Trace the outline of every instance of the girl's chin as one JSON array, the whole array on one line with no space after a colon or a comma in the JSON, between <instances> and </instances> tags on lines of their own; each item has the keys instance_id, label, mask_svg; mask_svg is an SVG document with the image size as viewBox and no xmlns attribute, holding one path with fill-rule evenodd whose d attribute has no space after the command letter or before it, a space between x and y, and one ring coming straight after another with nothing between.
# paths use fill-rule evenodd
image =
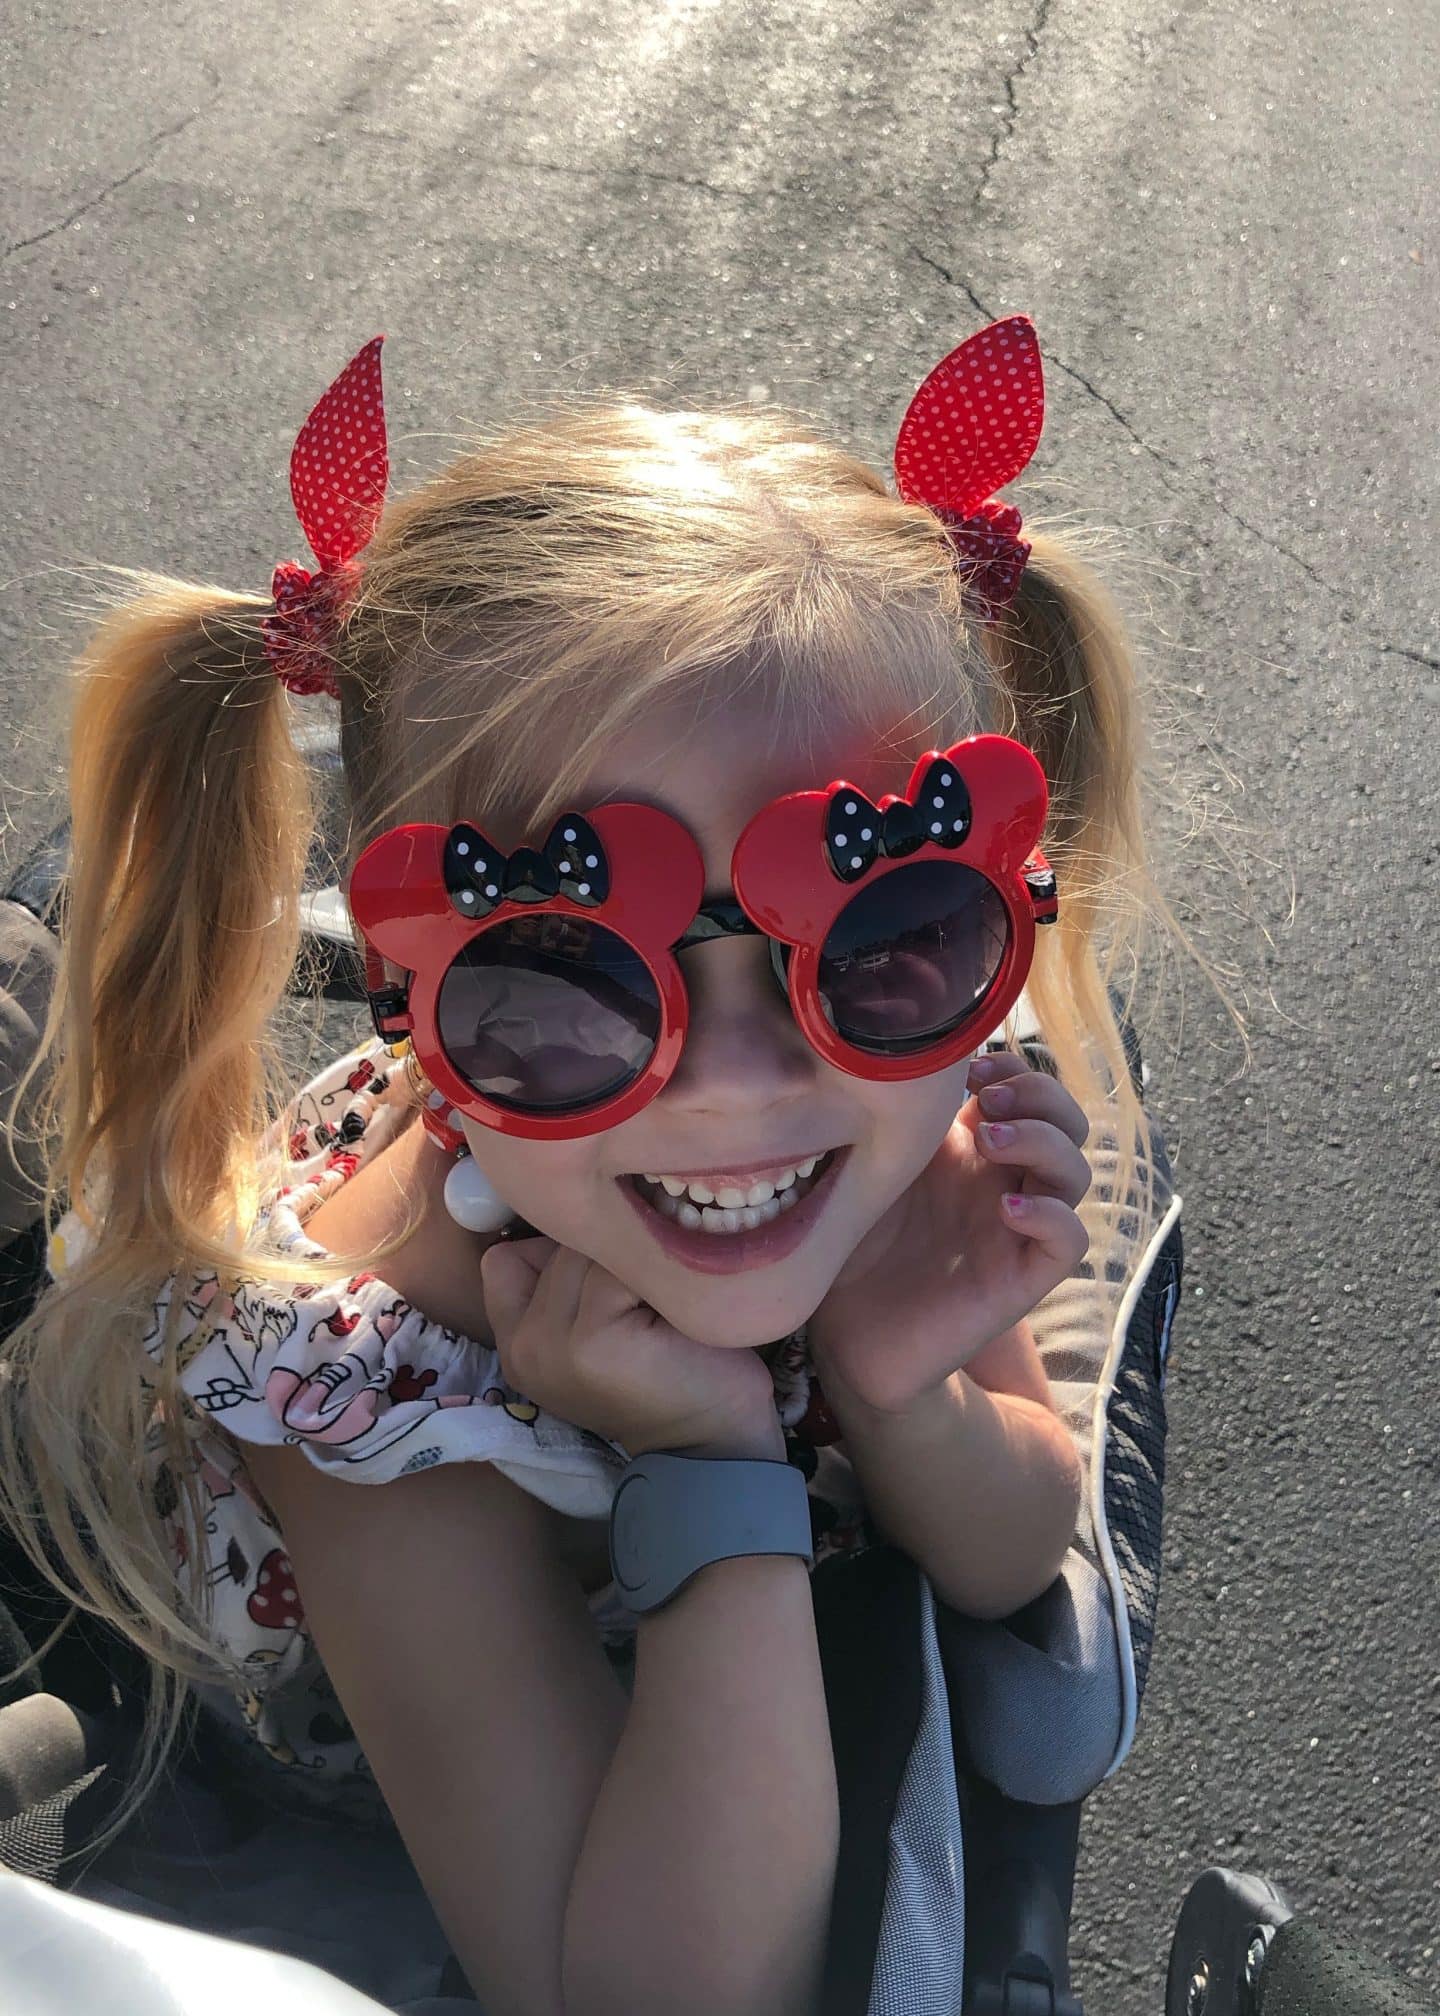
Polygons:
<instances>
[{"instance_id":1,"label":"girl's chin","mask_svg":"<svg viewBox=\"0 0 1440 2016\"><path fill-rule=\"evenodd\" d=\"M829 1277L815 1279L811 1267L774 1269L768 1282L732 1276L693 1276L677 1284L668 1269L664 1278L652 1278L635 1289L663 1320L686 1336L708 1347L731 1349L761 1349L791 1334L811 1318L829 1286Z\"/></svg>"}]
</instances>

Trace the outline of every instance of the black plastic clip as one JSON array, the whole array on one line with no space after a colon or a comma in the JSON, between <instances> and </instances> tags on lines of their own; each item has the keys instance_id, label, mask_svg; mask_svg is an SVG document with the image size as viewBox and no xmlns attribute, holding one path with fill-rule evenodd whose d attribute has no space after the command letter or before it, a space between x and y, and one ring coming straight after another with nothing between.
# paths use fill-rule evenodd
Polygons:
<instances>
[{"instance_id":1,"label":"black plastic clip","mask_svg":"<svg viewBox=\"0 0 1440 2016\"><path fill-rule=\"evenodd\" d=\"M1057 879L1053 869L1047 868L1023 871L1023 878L1030 893L1034 910L1034 920L1037 925L1051 924L1058 921L1058 892Z\"/></svg>"},{"instance_id":2,"label":"black plastic clip","mask_svg":"<svg viewBox=\"0 0 1440 2016\"><path fill-rule=\"evenodd\" d=\"M408 985L394 984L366 991L373 1024L378 1037L387 1042L394 1042L409 1034Z\"/></svg>"}]
</instances>

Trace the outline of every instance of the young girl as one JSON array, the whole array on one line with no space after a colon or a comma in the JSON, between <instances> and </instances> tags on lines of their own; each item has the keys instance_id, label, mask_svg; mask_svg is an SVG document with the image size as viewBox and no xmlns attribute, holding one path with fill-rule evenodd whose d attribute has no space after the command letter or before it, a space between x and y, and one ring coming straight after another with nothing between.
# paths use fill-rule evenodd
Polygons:
<instances>
[{"instance_id":1,"label":"young girl","mask_svg":"<svg viewBox=\"0 0 1440 2016\"><path fill-rule=\"evenodd\" d=\"M916 394L897 447L898 498L871 469L780 414L575 405L488 443L389 504L378 336L330 387L296 442L291 492L321 568L280 567L267 600L154 579L105 617L84 655L73 741L74 856L57 1011L54 1285L11 1347L2 1429L4 1507L73 1596L197 1685L214 1742L277 1795L393 1816L478 1999L489 2012L787 2011L817 2008L842 1842L811 1581L888 1543L915 1563L940 1603L973 1619L1004 1619L1052 1586L1076 1531L1081 1465L1027 1319L1077 1269L1102 1282L1146 1139L1108 989L1153 893L1142 862L1137 687L1115 609L1077 557L992 499L1034 452L1043 410L1038 345L1019 315L962 344ZM352 820L346 887L366 951L375 1031L298 1095L271 1092L266 1030L293 966L312 820L289 694L336 698ZM1057 1075L985 1048L1025 989ZM156 1742L176 1727L173 1698L150 1709Z\"/></svg>"}]
</instances>

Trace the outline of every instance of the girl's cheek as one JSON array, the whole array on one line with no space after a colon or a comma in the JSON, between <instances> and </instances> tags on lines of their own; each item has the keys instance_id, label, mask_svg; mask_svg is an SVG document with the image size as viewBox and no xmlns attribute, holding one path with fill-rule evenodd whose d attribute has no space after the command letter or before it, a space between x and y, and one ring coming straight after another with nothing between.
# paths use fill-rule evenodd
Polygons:
<instances>
[{"instance_id":1,"label":"girl's cheek","mask_svg":"<svg viewBox=\"0 0 1440 2016\"><path fill-rule=\"evenodd\" d=\"M586 1144L530 1142L513 1139L462 1117L461 1126L476 1162L498 1194L526 1219L534 1223L537 1208L552 1222L558 1213L581 1220L593 1207L597 1178L593 1157L582 1152Z\"/></svg>"},{"instance_id":2,"label":"girl's cheek","mask_svg":"<svg viewBox=\"0 0 1440 2016\"><path fill-rule=\"evenodd\" d=\"M966 1083L971 1059L967 1058L932 1077L873 1085L871 1105L874 1141L885 1168L902 1170L908 1183L927 1166L947 1136L968 1096Z\"/></svg>"}]
</instances>

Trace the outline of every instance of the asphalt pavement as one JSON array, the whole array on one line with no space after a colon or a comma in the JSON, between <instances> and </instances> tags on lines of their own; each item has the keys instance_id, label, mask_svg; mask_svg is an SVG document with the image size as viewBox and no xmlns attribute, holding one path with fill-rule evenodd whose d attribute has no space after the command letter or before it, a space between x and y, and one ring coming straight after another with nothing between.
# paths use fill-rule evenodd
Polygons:
<instances>
[{"instance_id":1,"label":"asphalt pavement","mask_svg":"<svg viewBox=\"0 0 1440 2016\"><path fill-rule=\"evenodd\" d=\"M674 402L773 397L801 408L885 469L904 402L929 365L982 322L1023 310L1037 323L1049 392L1044 440L1013 501L1111 529L1111 566L1156 695L1157 745L1176 777L1155 825L1166 889L1248 1023L1251 1056L1197 963L1168 960L1148 1053L1186 1204L1188 1267L1173 1361L1165 1571L1151 1681L1132 1758L1088 1803L1075 1910L1074 1966L1092 2016L1155 2016L1178 1903L1207 1863L1252 1869L1440 1997L1440 1479L1436 911L1440 685L1435 388L1440 381L1440 12L1427 0L1364 9L1309 0L995 0L989 5L622 0L212 6L12 0L0 50L0 789L14 862L55 817L79 561L102 560L261 590L280 558L309 558L288 502L286 460L298 423L346 358L382 329L395 488L437 468L468 428L559 389L630 386Z\"/></svg>"}]
</instances>

